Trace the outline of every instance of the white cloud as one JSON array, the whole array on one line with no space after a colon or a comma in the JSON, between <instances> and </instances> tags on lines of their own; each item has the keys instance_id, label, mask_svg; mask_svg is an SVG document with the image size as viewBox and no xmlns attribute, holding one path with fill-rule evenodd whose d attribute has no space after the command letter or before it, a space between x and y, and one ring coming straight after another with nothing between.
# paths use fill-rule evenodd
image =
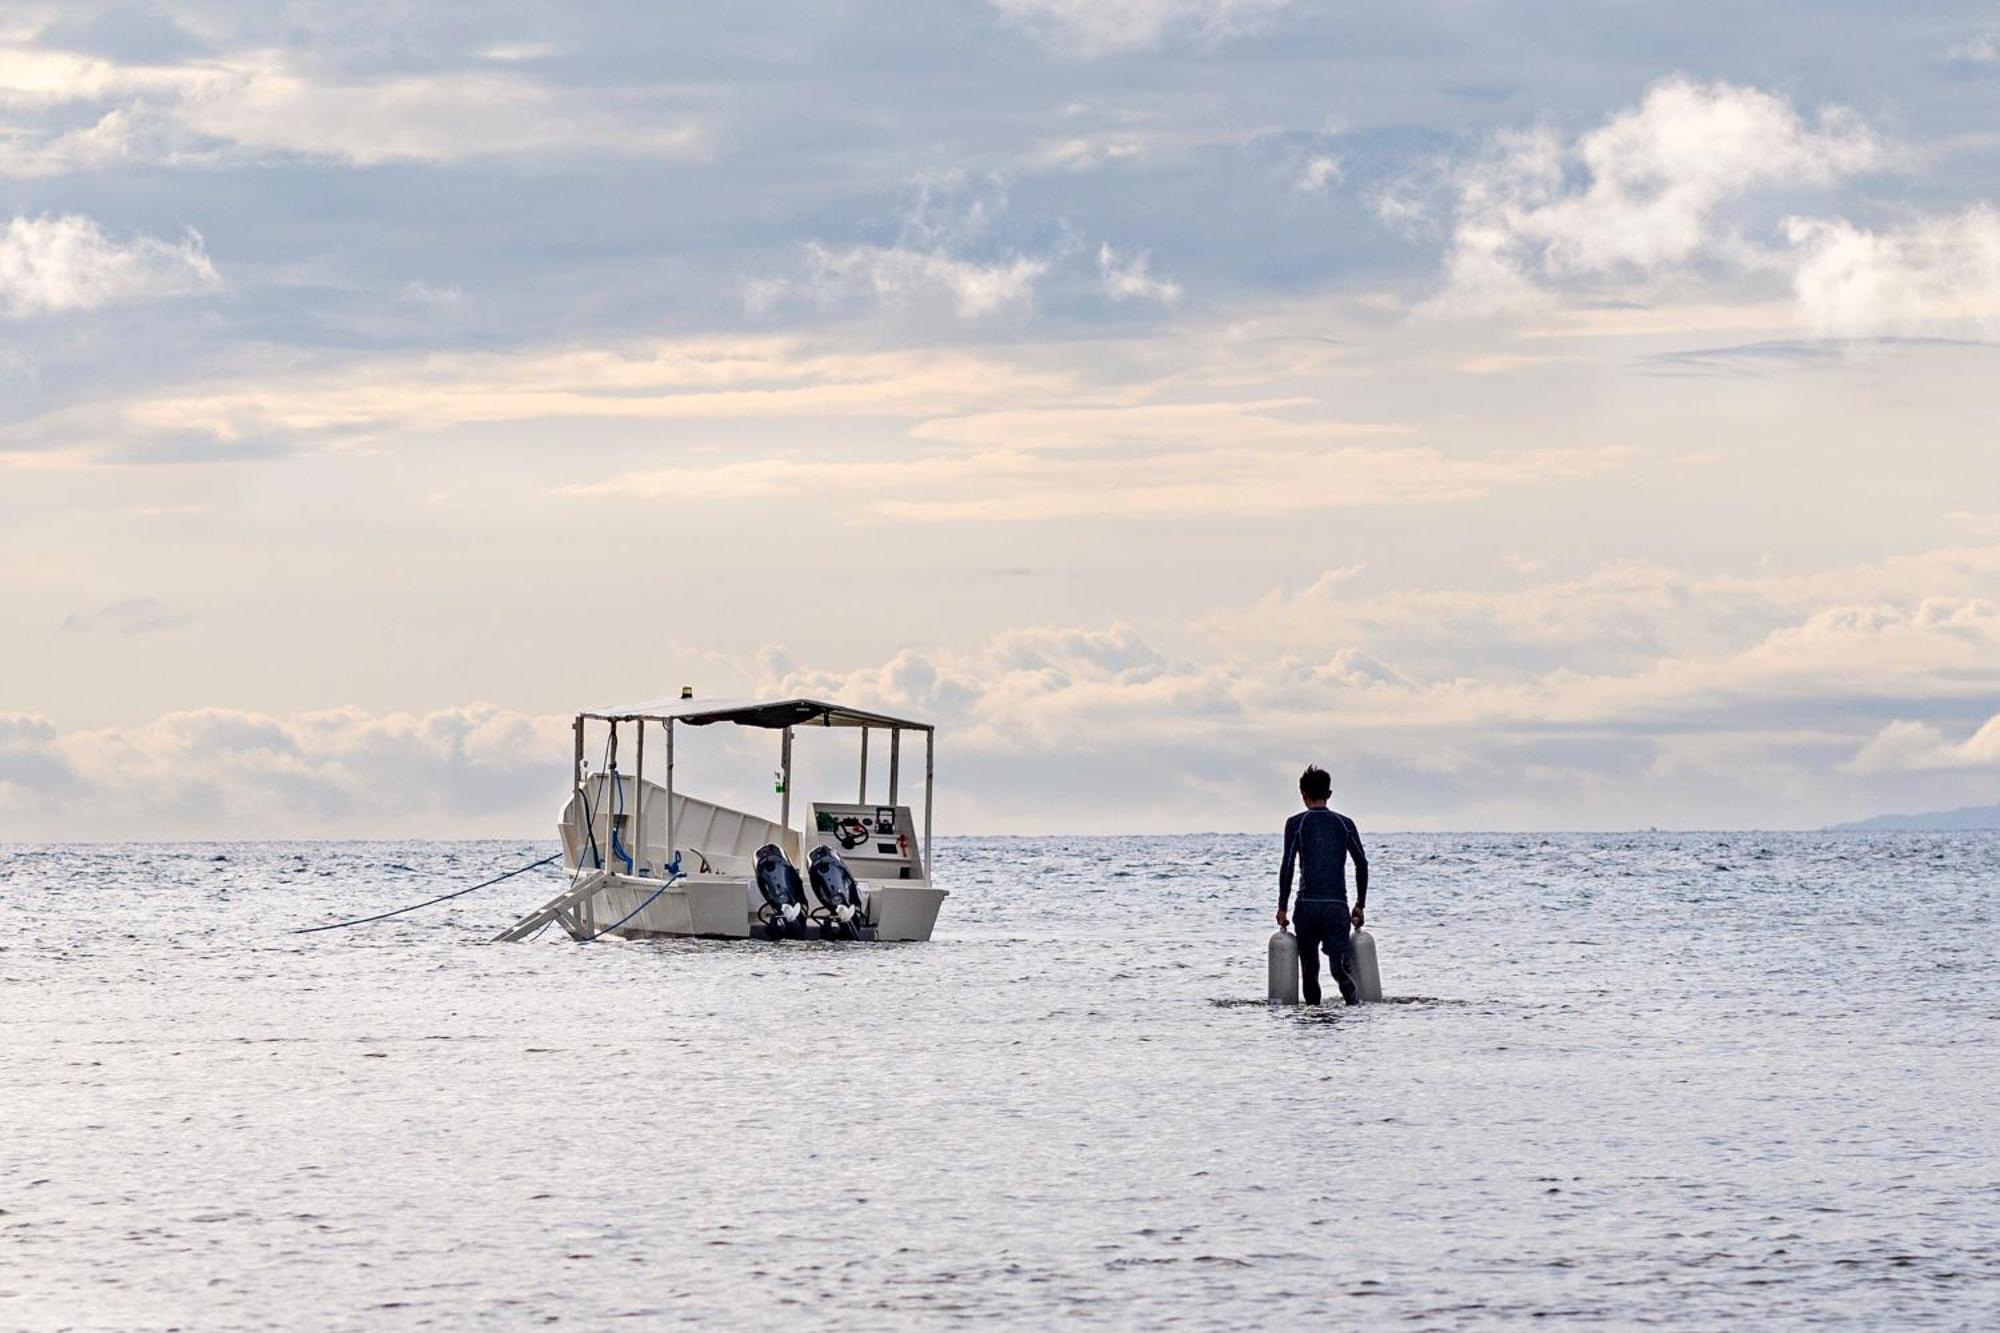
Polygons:
<instances>
[{"instance_id":1,"label":"white cloud","mask_svg":"<svg viewBox=\"0 0 2000 1333\"><path fill-rule=\"evenodd\" d=\"M41 135L19 127L0 127L0 177L26 178L45 177L107 167L127 160L135 155L136 133L131 112L113 109L88 126Z\"/></svg>"},{"instance_id":2,"label":"white cloud","mask_svg":"<svg viewBox=\"0 0 2000 1333\"><path fill-rule=\"evenodd\" d=\"M1654 86L1641 103L1572 141L1546 129L1500 136L1493 155L1454 171L1455 215L1448 258L1447 308L1466 313L1492 313L1544 307L1551 285L1642 274L1687 261L1724 245L1716 218L1723 206L1759 188L1827 184L1877 164L1883 151L1864 125L1843 109L1826 109L1810 126L1785 99L1756 89L1675 78Z\"/></svg>"},{"instance_id":3,"label":"white cloud","mask_svg":"<svg viewBox=\"0 0 2000 1333\"><path fill-rule=\"evenodd\" d=\"M225 709L183 710L137 726L66 732L31 714L0 715L0 828L17 837L45 838L73 829L95 801L76 802L78 792L115 803L128 836L188 835L278 837L332 831L389 835L434 832L441 826L490 833L539 832L557 797L567 756L567 721L476 704L424 713L370 714L353 708L278 715Z\"/></svg>"},{"instance_id":4,"label":"white cloud","mask_svg":"<svg viewBox=\"0 0 2000 1333\"><path fill-rule=\"evenodd\" d=\"M1309 158L1294 181L1294 190L1306 193L1324 192L1329 186L1340 183L1344 178L1344 167L1337 157L1325 154L1318 154Z\"/></svg>"},{"instance_id":5,"label":"white cloud","mask_svg":"<svg viewBox=\"0 0 2000 1333\"><path fill-rule=\"evenodd\" d=\"M1204 651L1168 651L1132 625L1031 625L998 631L965 650L901 651L857 663L803 665L776 649L733 671L756 692L817 694L938 721L943 831L1257 827L1303 761L1333 762L1347 799L1370 824L1551 826L1783 819L1788 800L1850 803L1901 773L1981 774L2000 764L2000 723L1880 722L1883 706L1936 719L1938 704L1987 717L2000 669L2000 609L1973 597L1841 603L1842 593L1916 584L1954 567L1969 578L2000 563L1998 548L1930 553L1861 570L1755 584L1756 597L1809 607L1770 628L1690 641L1676 617L1732 618L1751 594L1717 598L1718 583L1635 569L1497 595L1444 587L1414 590L1400 613L1458 652L1445 664L1416 663L1397 652L1385 596L1364 591L1373 570L1342 566L1265 613L1288 627L1286 644L1224 636ZM262 834L537 833L559 800L569 749L565 719L470 704L426 713L182 711L139 725L69 732L34 714L0 714L0 836L48 839L111 803L134 835L216 836L252 827ZM1521 671L1507 664L1509 642L1551 644L1571 655ZM1632 647L1622 665L1586 656L1607 633Z\"/></svg>"},{"instance_id":6,"label":"white cloud","mask_svg":"<svg viewBox=\"0 0 2000 1333\"><path fill-rule=\"evenodd\" d=\"M959 258L942 251L865 245L837 251L812 242L807 247L808 275L799 289L822 303L833 304L859 297L883 306L900 307L942 297L959 318L970 319L1032 306L1037 282L1050 270L1047 258L1016 255L990 264Z\"/></svg>"},{"instance_id":7,"label":"white cloud","mask_svg":"<svg viewBox=\"0 0 2000 1333\"><path fill-rule=\"evenodd\" d=\"M550 43L517 43L513 44L500 44L487 47L479 53L483 59L505 63L527 62L545 59L555 54L556 48Z\"/></svg>"},{"instance_id":8,"label":"white cloud","mask_svg":"<svg viewBox=\"0 0 2000 1333\"><path fill-rule=\"evenodd\" d=\"M1791 219L1785 230L1798 255L1794 284L1802 315L1816 332L1846 336L1918 329L1935 323L1962 320L1988 323L2000 319L2000 213L1982 203L1953 216L1919 218L1895 230L1869 231L1840 220Z\"/></svg>"},{"instance_id":9,"label":"white cloud","mask_svg":"<svg viewBox=\"0 0 2000 1333\"><path fill-rule=\"evenodd\" d=\"M89 309L112 303L213 288L221 283L198 234L191 231L178 243L141 236L122 246L108 238L93 220L77 215L13 218L0 233L0 310L17 317L53 312Z\"/></svg>"},{"instance_id":10,"label":"white cloud","mask_svg":"<svg viewBox=\"0 0 2000 1333\"><path fill-rule=\"evenodd\" d=\"M547 152L584 147L615 153L693 155L703 150L699 126L608 103L602 92L582 99L516 74L484 67L370 81L331 81L311 76L281 51L250 51L199 62L170 65L123 64L64 51L0 45L0 104L39 106L95 102L106 109L94 137L34 136L16 128L0 146L0 174L44 174L91 165L108 151L114 129L121 154L142 141L153 160L199 159L204 148L218 141L238 151L330 157L360 166L400 161L447 162L476 157Z\"/></svg>"},{"instance_id":11,"label":"white cloud","mask_svg":"<svg viewBox=\"0 0 2000 1333\"><path fill-rule=\"evenodd\" d=\"M1260 25L1290 0L988 0L998 13L1028 30L1058 53L1084 58L1156 48L1173 39L1189 38L1203 42L1213 42Z\"/></svg>"},{"instance_id":12,"label":"white cloud","mask_svg":"<svg viewBox=\"0 0 2000 1333\"><path fill-rule=\"evenodd\" d=\"M1114 301L1145 300L1155 301L1163 305L1173 305L1180 300L1183 292L1179 284L1167 279L1155 277L1150 271L1150 255L1144 252L1122 256L1107 243L1100 246L1098 257L1101 290Z\"/></svg>"},{"instance_id":13,"label":"white cloud","mask_svg":"<svg viewBox=\"0 0 2000 1333\"><path fill-rule=\"evenodd\" d=\"M1939 729L1927 724L1909 721L1893 721L1868 740L1845 767L1845 771L1860 774L1970 768L2000 767L2000 714L1989 719L1964 741L1951 742Z\"/></svg>"},{"instance_id":14,"label":"white cloud","mask_svg":"<svg viewBox=\"0 0 2000 1333\"><path fill-rule=\"evenodd\" d=\"M329 156L362 166L401 160L441 162L476 156L528 153L584 145L608 151L683 154L698 150L701 136L692 125L636 121L560 99L538 84L518 76L486 72L438 74L352 84L318 82L295 71L280 57L256 57L225 66L188 83L174 112L179 122L193 132L249 148Z\"/></svg>"}]
</instances>

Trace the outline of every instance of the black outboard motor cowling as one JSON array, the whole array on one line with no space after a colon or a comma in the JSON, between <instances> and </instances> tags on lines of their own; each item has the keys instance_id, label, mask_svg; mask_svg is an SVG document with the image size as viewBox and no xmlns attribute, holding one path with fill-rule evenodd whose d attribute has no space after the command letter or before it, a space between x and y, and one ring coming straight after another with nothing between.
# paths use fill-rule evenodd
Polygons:
<instances>
[{"instance_id":1,"label":"black outboard motor cowling","mask_svg":"<svg viewBox=\"0 0 2000 1333\"><path fill-rule=\"evenodd\" d=\"M865 918L859 886L843 860L833 848L823 845L813 848L808 857L808 874L812 889L822 906L815 914L828 938L870 940L876 937L875 927Z\"/></svg>"},{"instance_id":2,"label":"black outboard motor cowling","mask_svg":"<svg viewBox=\"0 0 2000 1333\"><path fill-rule=\"evenodd\" d=\"M804 891L798 871L776 844L766 844L754 854L754 881L765 905L758 910L758 917L770 939L806 938L808 917Z\"/></svg>"}]
</instances>

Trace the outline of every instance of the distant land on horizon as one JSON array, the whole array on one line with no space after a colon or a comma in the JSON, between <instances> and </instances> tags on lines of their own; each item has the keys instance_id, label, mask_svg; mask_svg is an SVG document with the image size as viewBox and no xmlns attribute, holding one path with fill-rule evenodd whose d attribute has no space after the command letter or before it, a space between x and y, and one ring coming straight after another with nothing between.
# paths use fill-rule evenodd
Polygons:
<instances>
[{"instance_id":1,"label":"distant land on horizon","mask_svg":"<svg viewBox=\"0 0 2000 1333\"><path fill-rule=\"evenodd\" d=\"M1935 831L2000 830L2000 804L1910 814L1885 814L1858 821L1833 825L1831 831L1871 831L1890 830Z\"/></svg>"}]
</instances>

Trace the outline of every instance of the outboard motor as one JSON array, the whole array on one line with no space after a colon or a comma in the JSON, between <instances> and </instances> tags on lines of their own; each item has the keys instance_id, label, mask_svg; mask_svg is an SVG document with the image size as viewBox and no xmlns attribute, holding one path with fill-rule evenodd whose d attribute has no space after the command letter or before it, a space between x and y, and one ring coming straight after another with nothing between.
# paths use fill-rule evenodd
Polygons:
<instances>
[{"instance_id":1,"label":"outboard motor","mask_svg":"<svg viewBox=\"0 0 2000 1333\"><path fill-rule=\"evenodd\" d=\"M765 905L758 910L758 918L770 939L806 938L808 924L805 897L799 874L779 846L767 844L757 850L754 857L754 881Z\"/></svg>"},{"instance_id":2,"label":"outboard motor","mask_svg":"<svg viewBox=\"0 0 2000 1333\"><path fill-rule=\"evenodd\" d=\"M863 911L859 886L839 854L831 847L821 845L813 848L808 857L808 874L812 889L822 906L815 914L827 939L874 940L877 929L867 921Z\"/></svg>"}]
</instances>

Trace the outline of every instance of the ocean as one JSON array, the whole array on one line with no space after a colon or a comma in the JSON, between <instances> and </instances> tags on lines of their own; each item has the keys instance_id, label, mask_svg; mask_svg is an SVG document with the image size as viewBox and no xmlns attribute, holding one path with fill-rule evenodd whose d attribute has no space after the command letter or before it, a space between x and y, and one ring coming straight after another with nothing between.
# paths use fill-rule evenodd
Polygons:
<instances>
[{"instance_id":1,"label":"ocean","mask_svg":"<svg viewBox=\"0 0 2000 1333\"><path fill-rule=\"evenodd\" d=\"M549 854L542 842L0 846L0 1123L0 1327L31 1329L467 1328L681 1321L716 1327L1170 1326L1179 1328L1576 1326L1974 1328L2000 1327L2000 835L1648 834L1374 837L1370 910L1388 1001L1354 1009L1272 1010L1263 1001L1276 837L941 839L937 880L953 891L930 944L574 943L556 931L521 946L486 941L559 882L542 870L404 919L303 937L287 930L409 903Z\"/></svg>"}]
</instances>

